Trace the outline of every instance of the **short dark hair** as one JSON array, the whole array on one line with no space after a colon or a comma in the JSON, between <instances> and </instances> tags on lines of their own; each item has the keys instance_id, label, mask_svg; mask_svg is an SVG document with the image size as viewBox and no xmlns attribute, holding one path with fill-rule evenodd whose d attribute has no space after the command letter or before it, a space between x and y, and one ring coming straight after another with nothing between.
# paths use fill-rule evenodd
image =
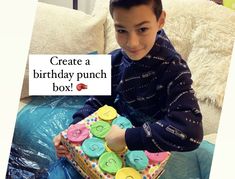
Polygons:
<instances>
[{"instance_id":1,"label":"short dark hair","mask_svg":"<svg viewBox=\"0 0 235 179\"><path fill-rule=\"evenodd\" d=\"M143 5L152 5L153 11L157 19L158 20L162 12L162 4L161 0L110 0L109 8L111 16L113 15L113 12L114 8L120 8L129 9L134 6Z\"/></svg>"}]
</instances>

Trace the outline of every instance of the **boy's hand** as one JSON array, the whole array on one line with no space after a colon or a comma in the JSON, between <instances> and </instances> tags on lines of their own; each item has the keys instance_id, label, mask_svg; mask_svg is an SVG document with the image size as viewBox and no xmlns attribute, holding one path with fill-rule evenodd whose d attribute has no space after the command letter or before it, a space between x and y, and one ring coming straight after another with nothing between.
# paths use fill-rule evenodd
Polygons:
<instances>
[{"instance_id":1,"label":"boy's hand","mask_svg":"<svg viewBox=\"0 0 235 179\"><path fill-rule=\"evenodd\" d=\"M119 152L123 150L126 146L125 137L125 129L121 129L119 126L115 125L113 125L110 130L108 134L107 134L105 138L107 143L107 145L111 150L115 152Z\"/></svg>"},{"instance_id":2,"label":"boy's hand","mask_svg":"<svg viewBox=\"0 0 235 179\"><path fill-rule=\"evenodd\" d=\"M70 155L68 150L61 142L61 136L62 138L61 134L57 134L59 135L55 136L53 140L55 149L56 149L56 154L58 158L64 157L68 157L66 158L71 159L71 155Z\"/></svg>"}]
</instances>

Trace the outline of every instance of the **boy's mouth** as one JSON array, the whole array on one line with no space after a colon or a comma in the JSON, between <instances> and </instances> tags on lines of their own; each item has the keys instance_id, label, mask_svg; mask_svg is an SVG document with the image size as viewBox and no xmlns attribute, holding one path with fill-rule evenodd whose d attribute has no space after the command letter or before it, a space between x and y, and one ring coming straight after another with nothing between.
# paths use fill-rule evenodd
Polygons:
<instances>
[{"instance_id":1,"label":"boy's mouth","mask_svg":"<svg viewBox=\"0 0 235 179\"><path fill-rule=\"evenodd\" d=\"M127 51L132 54L137 54L143 49L132 49L134 50L131 49Z\"/></svg>"}]
</instances>

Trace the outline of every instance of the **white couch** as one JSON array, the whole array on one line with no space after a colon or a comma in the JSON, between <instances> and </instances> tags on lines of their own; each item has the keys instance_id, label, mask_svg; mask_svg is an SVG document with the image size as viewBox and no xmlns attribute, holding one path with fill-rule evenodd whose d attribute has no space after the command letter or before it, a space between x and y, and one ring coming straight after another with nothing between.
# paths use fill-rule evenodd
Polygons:
<instances>
[{"instance_id":1,"label":"white couch","mask_svg":"<svg viewBox=\"0 0 235 179\"><path fill-rule=\"evenodd\" d=\"M196 92L203 115L203 120L205 139L215 142L216 134L218 127L228 72L231 56L233 43L235 40L235 12L231 10L207 0L163 0L163 6L167 13L167 18L165 30L175 47L187 61L192 73L194 82L193 86ZM108 0L96 0L92 14L89 15L79 11L43 3L38 3L30 50L29 54L84 54L93 51L97 51L105 54L118 47L115 40L113 23L108 10ZM20 110L30 99L28 96L28 67L26 70L22 92L20 106Z\"/></svg>"}]
</instances>

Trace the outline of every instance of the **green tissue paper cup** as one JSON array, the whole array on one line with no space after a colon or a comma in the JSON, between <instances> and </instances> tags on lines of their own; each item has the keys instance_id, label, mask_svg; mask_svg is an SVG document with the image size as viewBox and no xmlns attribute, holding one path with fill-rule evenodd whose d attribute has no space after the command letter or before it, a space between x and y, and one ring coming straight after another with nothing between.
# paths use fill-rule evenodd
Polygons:
<instances>
[{"instance_id":1,"label":"green tissue paper cup","mask_svg":"<svg viewBox=\"0 0 235 179\"><path fill-rule=\"evenodd\" d=\"M115 174L116 172L122 168L122 161L120 157L116 154L113 152L107 152L103 153L100 157L98 162L99 166L103 171L111 174Z\"/></svg>"},{"instance_id":2,"label":"green tissue paper cup","mask_svg":"<svg viewBox=\"0 0 235 179\"><path fill-rule=\"evenodd\" d=\"M109 123L107 122L102 121L98 121L96 122L91 125L91 129L90 130L93 135L99 138L104 138L109 131L111 127Z\"/></svg>"},{"instance_id":3,"label":"green tissue paper cup","mask_svg":"<svg viewBox=\"0 0 235 179\"><path fill-rule=\"evenodd\" d=\"M132 128L132 123L126 118L122 116L119 116L119 117L114 120L113 119L112 125L117 125L121 128L123 129Z\"/></svg>"},{"instance_id":4,"label":"green tissue paper cup","mask_svg":"<svg viewBox=\"0 0 235 179\"><path fill-rule=\"evenodd\" d=\"M147 167L149 162L147 157L145 153L142 151L136 150L138 151L128 151L125 156L126 160L126 166L129 166L134 168L138 171L143 170Z\"/></svg>"},{"instance_id":5,"label":"green tissue paper cup","mask_svg":"<svg viewBox=\"0 0 235 179\"><path fill-rule=\"evenodd\" d=\"M93 137L88 139L87 139L83 142L82 147L82 149L87 156L91 158L98 158L101 154L105 152L105 150L104 141L100 139Z\"/></svg>"}]
</instances>

